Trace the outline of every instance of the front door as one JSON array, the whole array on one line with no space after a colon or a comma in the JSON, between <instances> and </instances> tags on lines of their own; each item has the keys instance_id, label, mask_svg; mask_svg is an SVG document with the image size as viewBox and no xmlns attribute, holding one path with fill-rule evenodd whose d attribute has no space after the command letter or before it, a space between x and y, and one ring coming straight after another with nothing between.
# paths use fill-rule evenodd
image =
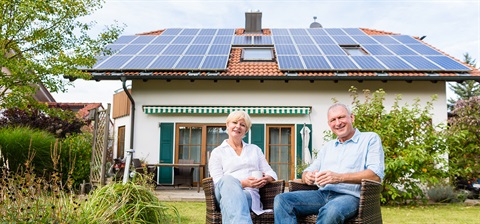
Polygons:
<instances>
[{"instance_id":1,"label":"front door","mask_svg":"<svg viewBox=\"0 0 480 224\"><path fill-rule=\"evenodd\" d=\"M293 133L294 125L267 125L267 148L266 153L267 159L272 168L277 174L279 180L289 180L294 179L295 174L294 169L294 160L295 162L294 153L294 137Z\"/></svg>"}]
</instances>

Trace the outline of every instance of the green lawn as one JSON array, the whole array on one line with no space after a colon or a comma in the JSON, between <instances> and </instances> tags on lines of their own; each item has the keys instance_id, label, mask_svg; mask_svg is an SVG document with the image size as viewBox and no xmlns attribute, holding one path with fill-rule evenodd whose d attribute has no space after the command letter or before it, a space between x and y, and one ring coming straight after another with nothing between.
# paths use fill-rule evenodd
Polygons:
<instances>
[{"instance_id":1,"label":"green lawn","mask_svg":"<svg viewBox=\"0 0 480 224\"><path fill-rule=\"evenodd\" d=\"M444 205L416 206L404 206L400 207L382 206L382 215L384 224L422 224L426 223L433 224L452 224L450 223L460 224L464 223L467 224L480 223L480 206L465 206L462 204L446 204ZM181 218L181 223L205 223L205 203L201 202L165 202L166 205L170 205L176 207L180 214Z\"/></svg>"}]
</instances>

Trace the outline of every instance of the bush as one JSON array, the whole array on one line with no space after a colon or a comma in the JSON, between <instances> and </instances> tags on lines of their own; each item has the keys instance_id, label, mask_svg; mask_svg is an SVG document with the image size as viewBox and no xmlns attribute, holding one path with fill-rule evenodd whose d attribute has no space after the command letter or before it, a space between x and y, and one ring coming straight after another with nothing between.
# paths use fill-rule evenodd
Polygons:
<instances>
[{"instance_id":1,"label":"bush","mask_svg":"<svg viewBox=\"0 0 480 224\"><path fill-rule=\"evenodd\" d=\"M8 162L8 165L11 171L21 173L25 172L24 167L25 162L31 158L32 158L31 165L35 167L35 174L43 177L44 173L50 174L53 170L53 165L50 152L56 141L55 137L50 133L25 127L8 127L0 129L0 149L3 155Z\"/></svg>"},{"instance_id":2,"label":"bush","mask_svg":"<svg viewBox=\"0 0 480 224\"><path fill-rule=\"evenodd\" d=\"M90 133L84 133L80 134L74 134L63 139L61 147L61 160L62 180L65 181L69 176L72 182L73 188L78 188L80 184L84 181L89 182L90 174L90 168L92 151L92 147L93 135Z\"/></svg>"},{"instance_id":3,"label":"bush","mask_svg":"<svg viewBox=\"0 0 480 224\"><path fill-rule=\"evenodd\" d=\"M176 208L163 205L150 189L130 181L124 184L120 183L112 183L95 190L89 197L88 201L82 204L82 218L81 223L172 223L173 221L180 222L180 218Z\"/></svg>"},{"instance_id":4,"label":"bush","mask_svg":"<svg viewBox=\"0 0 480 224\"><path fill-rule=\"evenodd\" d=\"M434 202L438 202L442 203L449 202L458 202L458 198L453 186L448 185L444 184L437 184L427 190L427 194L430 200Z\"/></svg>"}]
</instances>

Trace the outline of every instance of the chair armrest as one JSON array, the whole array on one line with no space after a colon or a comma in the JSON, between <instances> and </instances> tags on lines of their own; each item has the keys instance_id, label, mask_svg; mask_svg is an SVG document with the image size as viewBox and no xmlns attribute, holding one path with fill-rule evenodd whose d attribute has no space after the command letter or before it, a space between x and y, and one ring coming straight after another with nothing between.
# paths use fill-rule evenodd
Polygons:
<instances>
[{"instance_id":1,"label":"chair armrest","mask_svg":"<svg viewBox=\"0 0 480 224\"><path fill-rule=\"evenodd\" d=\"M202 186L204 191L205 197L206 207L207 213L212 212L220 211L220 210L216 203L214 189L214 185L212 176L207 178L204 178L202 181Z\"/></svg>"},{"instance_id":2,"label":"chair armrest","mask_svg":"<svg viewBox=\"0 0 480 224\"><path fill-rule=\"evenodd\" d=\"M290 192L302 190L318 190L318 186L314 185L309 185L305 183L298 179L294 180L290 180L289 183L289 190Z\"/></svg>"},{"instance_id":3,"label":"chair armrest","mask_svg":"<svg viewBox=\"0 0 480 224\"><path fill-rule=\"evenodd\" d=\"M367 223L373 223L379 221L377 220L382 220L380 203L381 197L381 193L383 189L382 184L379 182L371 180L364 179L362 180L359 206L358 217L362 218Z\"/></svg>"},{"instance_id":4,"label":"chair armrest","mask_svg":"<svg viewBox=\"0 0 480 224\"><path fill-rule=\"evenodd\" d=\"M265 186L259 189L260 198L264 209L273 209L274 200L275 196L279 194L284 192L285 186L285 181L283 180L278 180L266 184Z\"/></svg>"}]
</instances>

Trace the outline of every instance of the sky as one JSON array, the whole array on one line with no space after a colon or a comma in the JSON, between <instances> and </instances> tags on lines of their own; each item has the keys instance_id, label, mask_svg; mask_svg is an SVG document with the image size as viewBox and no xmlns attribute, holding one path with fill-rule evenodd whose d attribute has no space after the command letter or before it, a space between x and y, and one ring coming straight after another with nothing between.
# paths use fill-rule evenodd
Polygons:
<instances>
[{"instance_id":1,"label":"sky","mask_svg":"<svg viewBox=\"0 0 480 224\"><path fill-rule=\"evenodd\" d=\"M325 28L366 28L420 37L427 36L423 41L462 61L466 52L480 65L480 0L339 0L244 0L189 0L106 0L102 7L89 16L79 19L84 22L93 22L97 23L91 31L91 36L99 33L107 26L116 23L125 27L122 35L131 35L168 28L243 28L245 24L245 12L252 11L262 11L262 28L308 28L316 16L319 23ZM100 102L106 107L108 103L112 103L114 91L123 89L121 81L94 81L76 80L66 93L51 93L57 102ZM447 98L455 97L451 91L447 91Z\"/></svg>"}]
</instances>

